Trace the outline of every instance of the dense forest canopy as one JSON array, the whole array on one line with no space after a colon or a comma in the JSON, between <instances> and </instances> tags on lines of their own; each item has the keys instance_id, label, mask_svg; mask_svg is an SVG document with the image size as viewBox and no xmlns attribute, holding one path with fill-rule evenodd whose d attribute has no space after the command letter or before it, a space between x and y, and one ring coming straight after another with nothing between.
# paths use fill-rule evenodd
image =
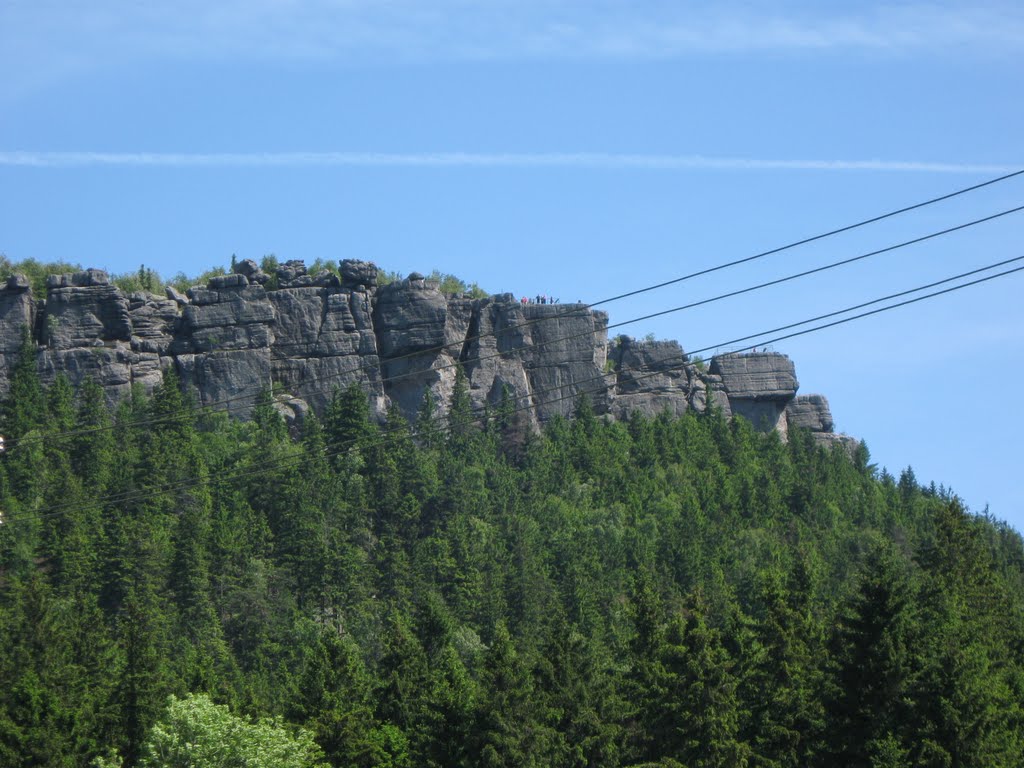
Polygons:
<instances>
[{"instance_id":1,"label":"dense forest canopy","mask_svg":"<svg viewBox=\"0 0 1024 768\"><path fill-rule=\"evenodd\" d=\"M266 395L246 422L197 409L171 372L150 398L140 392L111 411L95 383L74 391L63 378L44 390L27 355L15 369L1 418L8 449L0 459L0 759L3 766L190 765L182 743L204 751L203 765L464 766L1019 766L1024 764L1024 554L1019 534L1002 523L970 513L946 490L920 486L909 468L897 479L871 465L867 451L824 450L798 429L786 441L716 412L618 422L601 419L581 399L571 420L554 419L539 435L524 431L508 404L472 423L465 380L460 376L443 422L428 398L415 425L393 413L383 426L370 420L366 396L358 387L335 391L328 411L291 436Z\"/></svg>"}]
</instances>

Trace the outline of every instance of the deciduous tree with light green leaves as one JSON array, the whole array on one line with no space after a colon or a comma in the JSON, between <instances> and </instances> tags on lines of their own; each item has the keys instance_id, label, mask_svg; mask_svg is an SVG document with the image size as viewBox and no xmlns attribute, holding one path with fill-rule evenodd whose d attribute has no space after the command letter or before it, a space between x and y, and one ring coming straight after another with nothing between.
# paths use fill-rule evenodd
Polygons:
<instances>
[{"instance_id":1,"label":"deciduous tree with light green leaves","mask_svg":"<svg viewBox=\"0 0 1024 768\"><path fill-rule=\"evenodd\" d=\"M171 696L164 716L152 727L139 764L140 768L314 768L327 765L320 760L322 753L306 730L287 729L280 719L265 718L252 722L233 714L226 706L215 704L204 694L181 697ZM94 768L119 768L122 764L118 757L98 758L93 764Z\"/></svg>"}]
</instances>

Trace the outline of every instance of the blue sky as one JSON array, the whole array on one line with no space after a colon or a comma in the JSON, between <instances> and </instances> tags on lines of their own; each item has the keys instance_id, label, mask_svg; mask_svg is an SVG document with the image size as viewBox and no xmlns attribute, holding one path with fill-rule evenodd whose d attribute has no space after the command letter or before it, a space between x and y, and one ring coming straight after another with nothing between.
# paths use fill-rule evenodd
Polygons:
<instances>
[{"instance_id":1,"label":"blue sky","mask_svg":"<svg viewBox=\"0 0 1024 768\"><path fill-rule=\"evenodd\" d=\"M144 2L0 0L0 251L10 258L64 259L123 272L145 264L165 274L199 271L238 257L367 258L398 272L441 270L477 281L488 290L592 301L804 237L1023 167L1024 7L1018 3L624 2L617 0L280 0ZM1014 383L1024 376L1022 274L778 346L795 359L802 391L827 394L839 429L866 439L875 461L895 472L912 464L919 479L952 486L975 511L984 508L1024 529L1024 500L1016 483L1024 418ZM1021 214L783 287L622 328L631 335L675 338L692 350L1023 254ZM855 233L606 307L613 323L884 246L1024 203L1022 178Z\"/></svg>"}]
</instances>

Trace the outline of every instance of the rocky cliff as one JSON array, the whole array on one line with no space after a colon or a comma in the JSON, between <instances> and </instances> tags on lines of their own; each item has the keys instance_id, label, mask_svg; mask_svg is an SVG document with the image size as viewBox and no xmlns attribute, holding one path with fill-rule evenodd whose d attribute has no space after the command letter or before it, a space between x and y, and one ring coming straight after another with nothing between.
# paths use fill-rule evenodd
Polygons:
<instances>
[{"instance_id":1,"label":"rocky cliff","mask_svg":"<svg viewBox=\"0 0 1024 768\"><path fill-rule=\"evenodd\" d=\"M743 415L759 428L786 432L791 423L810 429L822 443L850 440L835 433L827 401L822 396L796 397L798 384L790 358L775 353L735 354L713 358L708 368L689 363L678 342L641 342L621 336L608 343L606 314L580 305L522 304L509 293L480 299L440 293L437 285L415 274L401 281L379 286L377 268L369 262L341 261L339 273L308 274L302 262L287 262L273 275L263 274L254 262L244 260L233 275L219 276L182 294L169 287L165 296L120 292L99 269L49 277L45 297L34 297L24 276L13 275L0 290L0 395L8 390L8 375L28 328L41 377L48 383L63 373L76 385L90 376L104 387L112 403L128 394L134 385L151 391L167 367L174 367L202 405L224 408L244 418L261 390L273 387L278 408L290 422L299 422L308 410L322 411L335 388L356 382L367 391L373 411L381 417L392 403L411 419L429 390L442 413L449 400L458 364L466 371L474 406L497 405L507 391L533 426L571 410L579 393L587 392L597 412L624 418L636 410L646 414L705 409L710 400L729 414Z\"/></svg>"}]
</instances>

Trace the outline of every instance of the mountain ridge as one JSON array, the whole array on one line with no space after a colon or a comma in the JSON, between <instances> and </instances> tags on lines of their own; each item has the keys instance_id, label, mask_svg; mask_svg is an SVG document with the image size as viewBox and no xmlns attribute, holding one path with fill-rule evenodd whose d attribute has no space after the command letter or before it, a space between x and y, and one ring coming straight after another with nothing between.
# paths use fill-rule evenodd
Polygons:
<instances>
[{"instance_id":1,"label":"mountain ridge","mask_svg":"<svg viewBox=\"0 0 1024 768\"><path fill-rule=\"evenodd\" d=\"M8 391L10 370L21 352L24 329L28 327L39 376L48 384L63 374L76 386L90 377L102 386L110 403L126 397L135 385L151 392L171 366L204 406L223 407L244 418L262 389L275 391L275 406L292 426L299 425L308 411L323 412L335 388L357 383L367 391L372 413L381 419L392 404L413 420L428 390L442 415L446 411L458 366L466 373L472 405L479 410L510 396L533 429L557 415L569 415L578 396L588 394L596 413L623 419L634 413L703 411L710 401L728 415L741 414L759 429L775 429L785 438L791 424L810 430L819 443L853 446L856 441L836 432L826 397L799 395L795 368L788 356L766 351L714 356L706 368L689 360L677 341L639 341L626 336L607 339L608 315L582 304L548 304L522 301L507 293L480 298L442 292L438 283L417 274L381 285L373 262L341 260L337 273L325 270L311 276L302 261L285 261L271 276L249 259L236 264L233 274L215 276L183 293L168 285L163 296L145 291L123 292L97 268L47 277L45 298L34 297L28 277L14 273L0 290L0 396Z\"/></svg>"}]
</instances>

